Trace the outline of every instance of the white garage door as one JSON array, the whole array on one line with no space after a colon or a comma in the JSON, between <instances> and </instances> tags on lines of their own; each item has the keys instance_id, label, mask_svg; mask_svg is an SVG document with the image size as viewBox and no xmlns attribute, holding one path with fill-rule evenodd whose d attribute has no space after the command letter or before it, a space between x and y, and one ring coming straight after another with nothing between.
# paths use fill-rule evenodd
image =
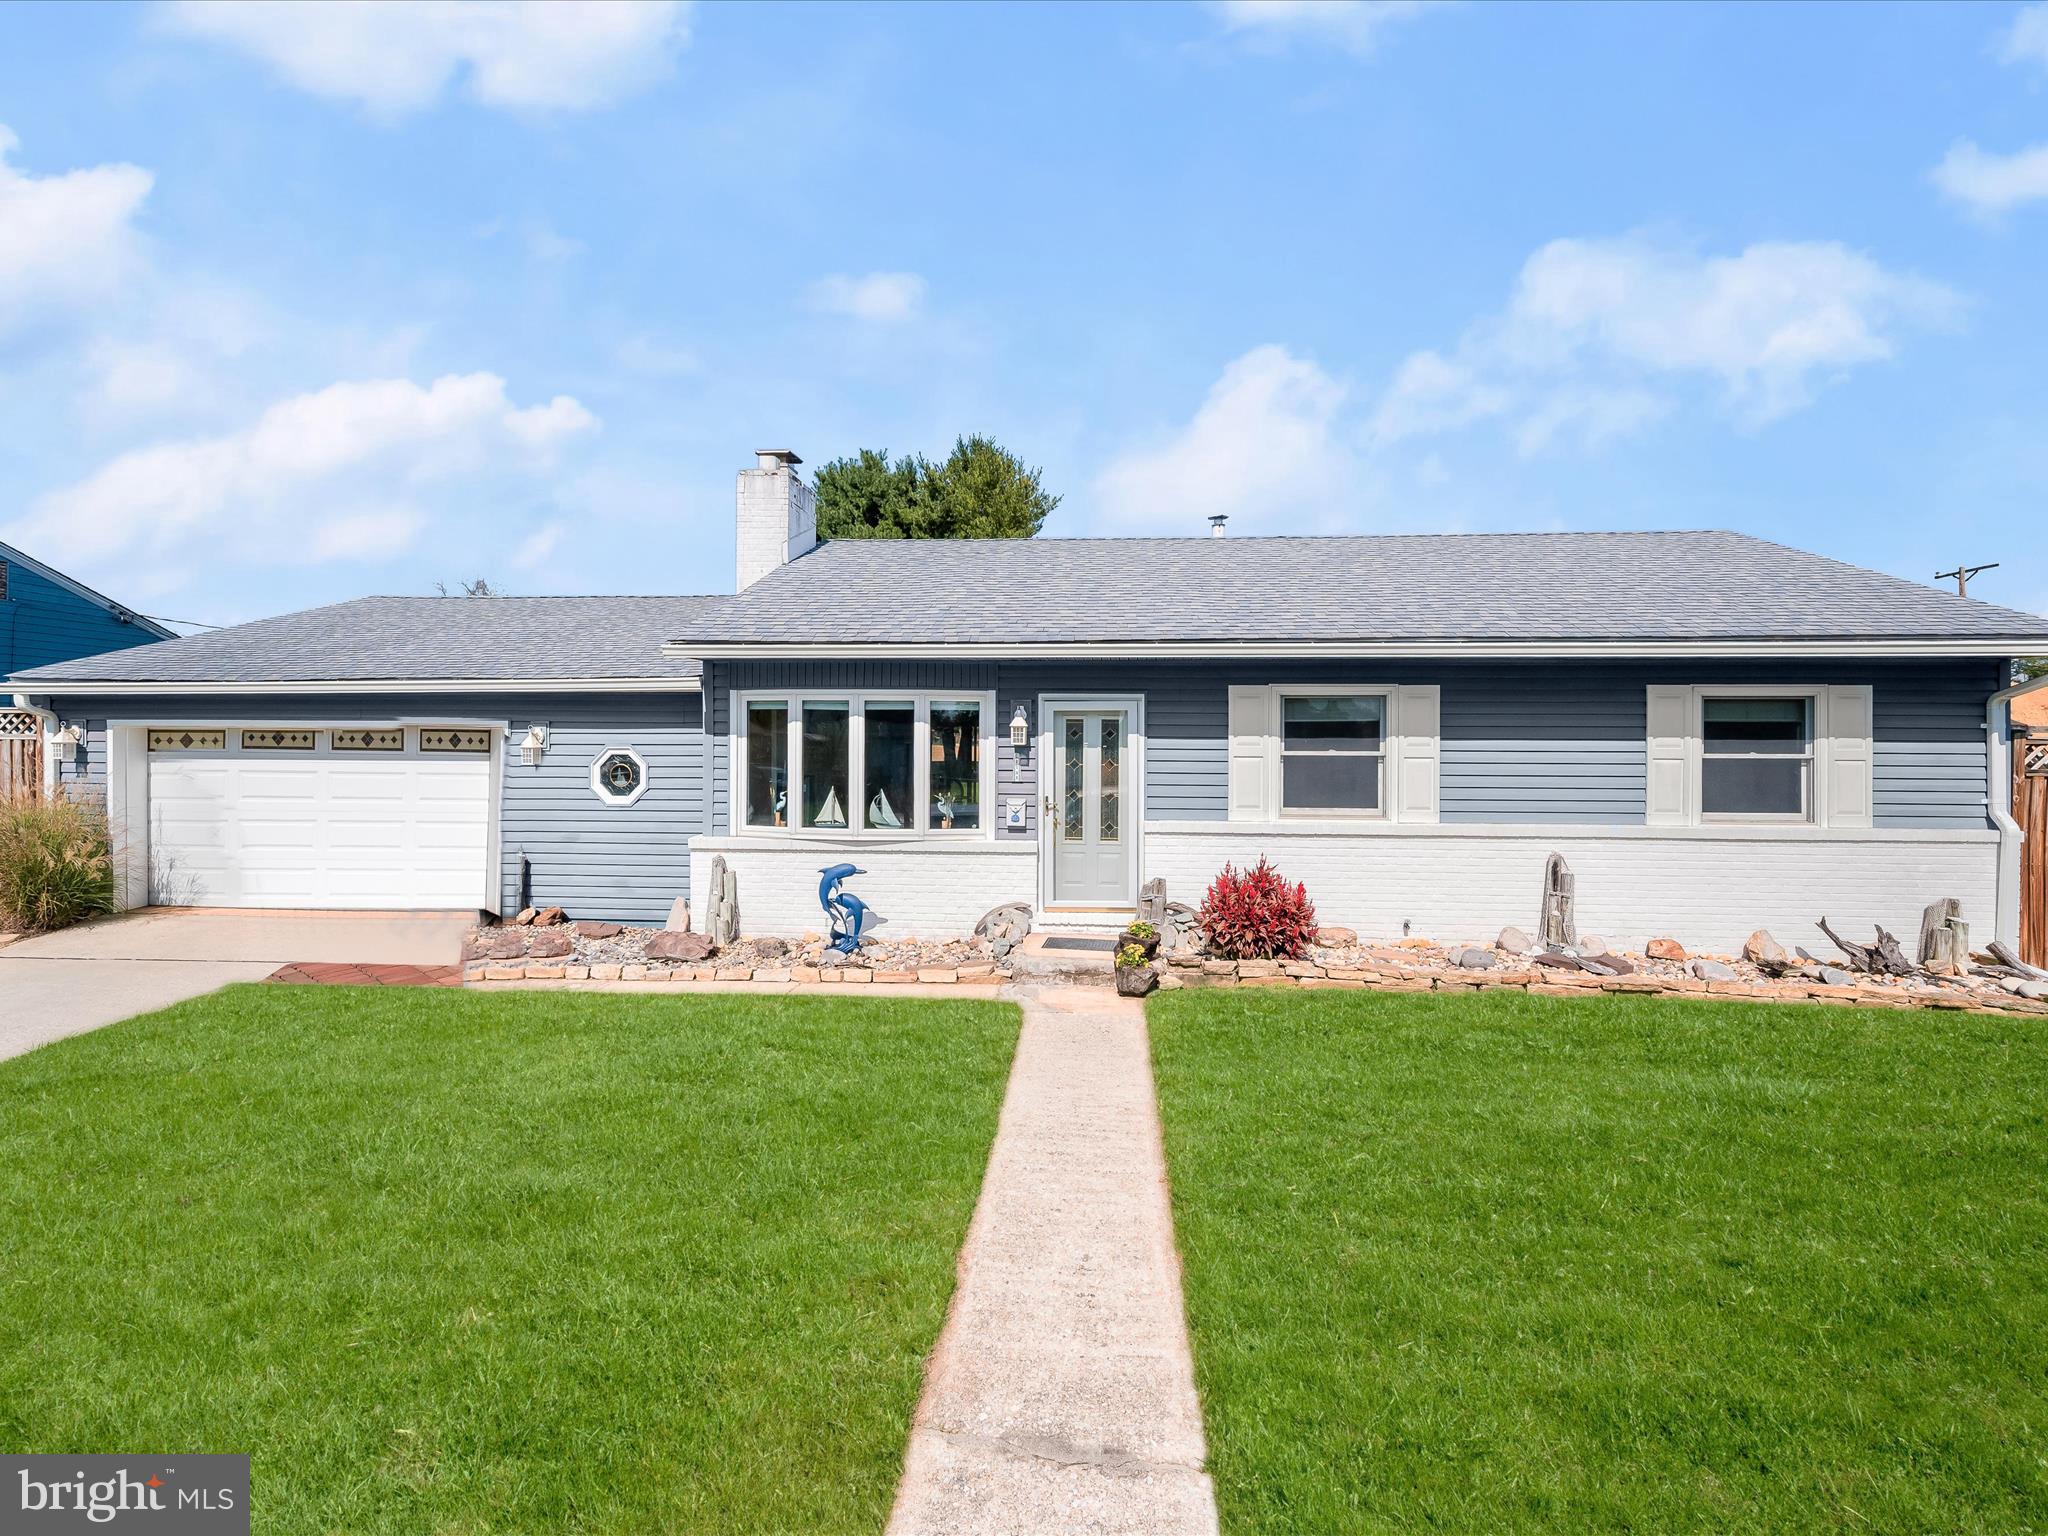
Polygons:
<instances>
[{"instance_id":1,"label":"white garage door","mask_svg":"<svg viewBox=\"0 0 2048 1536\"><path fill-rule=\"evenodd\" d=\"M487 905L491 755L473 749L484 733L442 731L434 739L464 743L470 750L423 750L419 728L404 728L399 749L336 750L333 731L286 733L312 742L290 750L252 748L238 729L152 731L148 770L151 895L158 905L383 909L463 909Z\"/></svg>"}]
</instances>

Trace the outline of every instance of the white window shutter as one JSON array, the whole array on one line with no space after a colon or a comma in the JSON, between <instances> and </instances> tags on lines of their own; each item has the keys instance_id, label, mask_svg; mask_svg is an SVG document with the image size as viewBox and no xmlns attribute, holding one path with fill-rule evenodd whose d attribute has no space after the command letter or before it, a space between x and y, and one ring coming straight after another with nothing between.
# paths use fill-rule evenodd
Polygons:
<instances>
[{"instance_id":1,"label":"white window shutter","mask_svg":"<svg viewBox=\"0 0 2048 1536\"><path fill-rule=\"evenodd\" d=\"M1827 826L1865 829L1873 825L1873 692L1869 685L1831 686L1826 693L1828 748L1826 796L1823 809Z\"/></svg>"},{"instance_id":2,"label":"white window shutter","mask_svg":"<svg viewBox=\"0 0 2048 1536\"><path fill-rule=\"evenodd\" d=\"M1278 808L1268 803L1274 792L1269 780L1270 691L1264 686L1230 686L1229 691L1229 719L1228 818L1233 821L1259 821L1271 819Z\"/></svg>"},{"instance_id":3,"label":"white window shutter","mask_svg":"<svg viewBox=\"0 0 2048 1536\"><path fill-rule=\"evenodd\" d=\"M1403 685L1398 690L1397 718L1400 734L1398 753L1399 785L1393 819L1405 823L1435 823L1439 821L1441 738L1439 685Z\"/></svg>"},{"instance_id":4,"label":"white window shutter","mask_svg":"<svg viewBox=\"0 0 2048 1536\"><path fill-rule=\"evenodd\" d=\"M1647 783L1646 822L1650 825L1686 825L1690 819L1688 788L1690 757L1689 739L1693 728L1694 690L1688 686L1650 685L1647 692Z\"/></svg>"}]
</instances>

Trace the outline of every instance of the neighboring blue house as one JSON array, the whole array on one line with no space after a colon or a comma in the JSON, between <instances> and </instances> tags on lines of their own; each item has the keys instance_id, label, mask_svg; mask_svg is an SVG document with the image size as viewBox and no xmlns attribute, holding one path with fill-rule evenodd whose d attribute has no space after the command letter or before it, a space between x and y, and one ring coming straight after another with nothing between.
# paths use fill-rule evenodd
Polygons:
<instances>
[{"instance_id":1,"label":"neighboring blue house","mask_svg":"<svg viewBox=\"0 0 2048 1536\"><path fill-rule=\"evenodd\" d=\"M370 599L14 677L16 696L82 733L61 775L103 789L128 858L127 902L508 909L528 897L584 916L658 922L687 890L701 907L713 855L736 871L745 930L789 935L819 928L818 869L851 859L859 893L903 935L963 933L991 906L1025 900L1045 926L1109 929L1127 918L1146 879L1193 903L1222 863L1268 857L1307 886L1323 920L1374 937L1488 938L1504 923L1534 923L1547 855L1561 852L1575 870L1580 925L1635 947L1658 932L1729 950L1757 926L1806 933L1816 917L1913 933L1925 903L1953 895L1980 934L2016 930L2020 832L2008 812L2009 658L2048 652L2048 621L1726 532L1305 538L815 542L811 494L791 453L772 451L738 476L738 594L690 598Z\"/></svg>"},{"instance_id":2,"label":"neighboring blue house","mask_svg":"<svg viewBox=\"0 0 2048 1536\"><path fill-rule=\"evenodd\" d=\"M5 543L0 543L0 675L177 637L174 632L122 606Z\"/></svg>"}]
</instances>

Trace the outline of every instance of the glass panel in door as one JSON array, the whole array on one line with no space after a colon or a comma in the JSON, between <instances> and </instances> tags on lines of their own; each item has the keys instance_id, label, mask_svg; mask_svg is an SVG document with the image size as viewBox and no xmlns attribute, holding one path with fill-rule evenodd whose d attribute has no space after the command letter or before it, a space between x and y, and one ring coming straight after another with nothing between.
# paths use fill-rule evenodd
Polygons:
<instances>
[{"instance_id":1,"label":"glass panel in door","mask_svg":"<svg viewBox=\"0 0 2048 1536\"><path fill-rule=\"evenodd\" d=\"M1124 710L1064 710L1054 714L1053 733L1058 762L1054 765L1057 814L1053 818L1053 901L1063 905L1121 907L1133 901L1131 852L1127 839L1122 794L1127 722Z\"/></svg>"}]
</instances>

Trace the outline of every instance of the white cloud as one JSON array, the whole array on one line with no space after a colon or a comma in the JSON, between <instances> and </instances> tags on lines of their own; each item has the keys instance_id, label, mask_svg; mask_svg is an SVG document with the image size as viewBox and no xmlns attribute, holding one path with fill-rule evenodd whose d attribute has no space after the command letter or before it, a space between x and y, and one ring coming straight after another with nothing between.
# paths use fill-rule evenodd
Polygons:
<instances>
[{"instance_id":1,"label":"white cloud","mask_svg":"<svg viewBox=\"0 0 2048 1536\"><path fill-rule=\"evenodd\" d=\"M645 334L635 334L625 338L615 346L613 356L618 366L632 373L653 377L678 377L701 372L702 360L695 351L687 347L672 345Z\"/></svg>"},{"instance_id":2,"label":"white cloud","mask_svg":"<svg viewBox=\"0 0 2048 1536\"><path fill-rule=\"evenodd\" d=\"M1313 519L1341 501L1354 480L1355 460L1336 432L1336 421L1347 394L1343 386L1312 362L1271 343L1256 348L1228 364L1187 425L1163 441L1125 453L1110 464L1094 482L1094 502L1102 517L1112 524L1196 535L1207 532L1205 518L1218 512L1232 517L1234 530L1243 531L1272 523L1299 527L1305 506Z\"/></svg>"},{"instance_id":3,"label":"white cloud","mask_svg":"<svg viewBox=\"0 0 2048 1536\"><path fill-rule=\"evenodd\" d=\"M2048 143L2004 155L1988 152L1966 140L1954 144L1930 176L1943 193L1980 214L1992 216L2028 202L2048 200Z\"/></svg>"},{"instance_id":4,"label":"white cloud","mask_svg":"<svg viewBox=\"0 0 2048 1536\"><path fill-rule=\"evenodd\" d=\"M2002 43L2001 58L2008 63L2030 62L2048 68L2048 0L2038 0L2033 4L2025 6L2018 12Z\"/></svg>"},{"instance_id":5,"label":"white cloud","mask_svg":"<svg viewBox=\"0 0 2048 1536\"><path fill-rule=\"evenodd\" d=\"M1760 425L1806 405L1821 384L1852 369L1891 357L1903 330L1949 324L1963 307L1957 295L1934 282L1885 269L1870 258L1834 242L1757 243L1732 256L1710 256L1632 238L1552 241L1528 258L1504 312L1472 328L1451 355L1422 351L1404 362L1378 403L1371 434L1381 443L1450 430L1490 417L1507 418L1523 452L1537 452L1568 435L1591 446L1639 428L1671 408L1668 391L1690 380L1717 384L1723 405L1747 425Z\"/></svg>"},{"instance_id":6,"label":"white cloud","mask_svg":"<svg viewBox=\"0 0 2048 1536\"><path fill-rule=\"evenodd\" d=\"M376 116L392 118L433 105L459 73L468 96L485 105L521 109L586 109L603 105L643 88L665 71L689 37L687 5L666 0L452 0L175 0L163 14L173 29L233 46L268 63L289 82L316 95L359 102Z\"/></svg>"},{"instance_id":7,"label":"white cloud","mask_svg":"<svg viewBox=\"0 0 2048 1536\"><path fill-rule=\"evenodd\" d=\"M520 542L510 557L513 567L522 570L534 570L544 565L554 554L567 530L559 523L548 523L537 529Z\"/></svg>"},{"instance_id":8,"label":"white cloud","mask_svg":"<svg viewBox=\"0 0 2048 1536\"><path fill-rule=\"evenodd\" d=\"M0 535L58 563L94 564L120 557L156 560L205 544L218 550L224 541L240 555L279 560L361 557L409 539L418 522L406 499L421 486L459 476L488 476L509 461L544 467L566 441L597 426L594 416L565 395L531 408L514 406L497 375L448 375L425 387L403 379L344 382L273 404L243 431L175 440L124 453L81 482L42 497Z\"/></svg>"},{"instance_id":9,"label":"white cloud","mask_svg":"<svg viewBox=\"0 0 2048 1536\"><path fill-rule=\"evenodd\" d=\"M387 558L412 545L424 521L416 511L403 508L388 508L338 515L315 527L302 555L306 563L324 563L341 560L370 561Z\"/></svg>"},{"instance_id":10,"label":"white cloud","mask_svg":"<svg viewBox=\"0 0 2048 1536\"><path fill-rule=\"evenodd\" d=\"M9 129L0 124L0 330L6 330L9 320L48 304L78 304L116 287L140 261L131 221L153 185L152 173L130 164L108 164L38 178L7 163L19 141Z\"/></svg>"},{"instance_id":11,"label":"white cloud","mask_svg":"<svg viewBox=\"0 0 2048 1536\"><path fill-rule=\"evenodd\" d=\"M1293 40L1328 43L1364 57L1373 50L1385 28L1424 13L1429 7L1420 0L1215 0L1210 9L1217 15L1226 33L1255 46L1280 47Z\"/></svg>"},{"instance_id":12,"label":"white cloud","mask_svg":"<svg viewBox=\"0 0 2048 1536\"><path fill-rule=\"evenodd\" d=\"M909 319L921 308L926 290L925 278L908 272L876 272L861 276L833 274L813 283L806 294L811 307L826 313L843 315L870 322L895 322Z\"/></svg>"}]
</instances>

